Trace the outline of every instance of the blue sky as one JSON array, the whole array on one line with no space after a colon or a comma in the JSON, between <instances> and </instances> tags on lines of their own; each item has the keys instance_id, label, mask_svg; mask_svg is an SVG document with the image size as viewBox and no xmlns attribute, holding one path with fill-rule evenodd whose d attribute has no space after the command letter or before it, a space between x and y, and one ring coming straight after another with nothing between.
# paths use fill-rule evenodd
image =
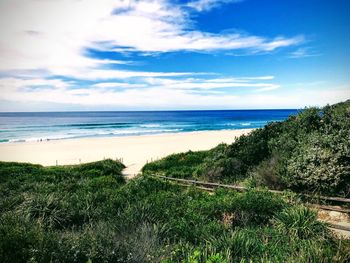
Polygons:
<instances>
[{"instance_id":1,"label":"blue sky","mask_svg":"<svg viewBox=\"0 0 350 263\"><path fill-rule=\"evenodd\" d=\"M346 0L287 0L283 1L255 0L128 1L58 0L45 1L29 0L2 0L0 4L0 111L120 110L217 109L296 108L339 102L350 98L350 2Z\"/></svg>"}]
</instances>

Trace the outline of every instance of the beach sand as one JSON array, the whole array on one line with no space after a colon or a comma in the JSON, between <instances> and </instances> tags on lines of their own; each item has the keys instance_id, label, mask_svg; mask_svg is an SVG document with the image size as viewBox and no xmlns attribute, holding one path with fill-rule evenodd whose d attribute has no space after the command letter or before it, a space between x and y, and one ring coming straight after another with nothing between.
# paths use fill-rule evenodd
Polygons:
<instances>
[{"instance_id":1,"label":"beach sand","mask_svg":"<svg viewBox=\"0 0 350 263\"><path fill-rule=\"evenodd\" d=\"M249 133L252 129L243 129L240 130L206 131L154 135L115 137L99 138L72 139L52 141L17 143L6 143L0 144L0 160L5 161L28 162L46 166L59 165L76 164L102 160L106 158L119 159L128 167L123 171L126 176L131 177L139 173L141 169L146 163L166 156L170 154L188 151L206 150L212 148L221 143L231 143L240 135Z\"/></svg>"}]
</instances>

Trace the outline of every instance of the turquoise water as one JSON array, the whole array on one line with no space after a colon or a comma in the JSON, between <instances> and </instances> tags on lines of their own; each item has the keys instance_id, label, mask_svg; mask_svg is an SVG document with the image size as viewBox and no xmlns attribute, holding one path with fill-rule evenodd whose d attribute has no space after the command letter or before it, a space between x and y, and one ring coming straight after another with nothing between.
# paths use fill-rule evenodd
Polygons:
<instances>
[{"instance_id":1,"label":"turquoise water","mask_svg":"<svg viewBox=\"0 0 350 263\"><path fill-rule=\"evenodd\" d=\"M238 129L255 128L261 127L269 122L285 120L289 115L298 113L296 109L289 110L231 110L209 111L155 111L121 112L53 112L21 113L0 113L0 142L4 143L13 142L38 141L68 139L90 137L101 137L171 133L196 131Z\"/></svg>"}]
</instances>

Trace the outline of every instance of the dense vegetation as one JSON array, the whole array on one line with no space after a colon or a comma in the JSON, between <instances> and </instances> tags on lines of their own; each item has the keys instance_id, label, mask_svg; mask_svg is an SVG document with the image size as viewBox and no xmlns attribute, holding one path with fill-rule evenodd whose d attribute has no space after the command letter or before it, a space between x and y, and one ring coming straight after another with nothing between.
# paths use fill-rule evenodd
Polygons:
<instances>
[{"instance_id":1,"label":"dense vegetation","mask_svg":"<svg viewBox=\"0 0 350 263\"><path fill-rule=\"evenodd\" d=\"M317 221L315 213L299 204L290 204L291 196L276 196L269 192L252 190L245 193L228 192L221 189L212 194L193 189L187 189L146 176L140 177L126 183L121 175L123 164L110 160L76 166L56 167L44 167L37 165L10 163L0 163L0 262L183 262L347 262L350 258L349 243L335 239L324 224Z\"/></svg>"},{"instance_id":2,"label":"dense vegetation","mask_svg":"<svg viewBox=\"0 0 350 263\"><path fill-rule=\"evenodd\" d=\"M252 186L264 186L277 189L290 189L298 191L314 191L335 195L350 196L350 101L321 109L315 108L307 109L283 122L272 123L241 138L231 145L220 145L209 151L183 153L169 156L159 161L147 164L143 169L144 175L126 182L121 173L125 166L119 162L108 160L75 166L45 167L38 165L0 162L0 262L161 262L165 263L180 262L200 263L253 262L350 262L350 241L341 240L334 237L325 224L318 221L316 212L304 207L293 194L276 195L267 191L251 188L247 192L241 193L219 189L212 194L162 181L147 175L156 173L183 178L199 178L204 180L243 183Z\"/></svg>"},{"instance_id":3,"label":"dense vegetation","mask_svg":"<svg viewBox=\"0 0 350 263\"><path fill-rule=\"evenodd\" d=\"M146 165L143 169L144 174L163 174L168 176L184 178L194 178L213 181L236 183L245 183L251 186L264 186L275 189L291 189L295 191L313 192L350 197L350 101L322 108L308 108L282 122L273 122L260 129L256 129L249 135L240 137L236 142L230 145L221 145L209 151L191 152L171 155L163 159Z\"/></svg>"}]
</instances>

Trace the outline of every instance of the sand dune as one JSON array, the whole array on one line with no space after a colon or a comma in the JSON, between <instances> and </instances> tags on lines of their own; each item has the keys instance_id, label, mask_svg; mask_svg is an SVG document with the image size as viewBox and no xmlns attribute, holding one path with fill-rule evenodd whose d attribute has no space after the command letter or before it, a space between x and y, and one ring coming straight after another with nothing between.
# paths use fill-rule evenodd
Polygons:
<instances>
[{"instance_id":1,"label":"sand dune","mask_svg":"<svg viewBox=\"0 0 350 263\"><path fill-rule=\"evenodd\" d=\"M240 135L249 133L252 129L244 129L240 130L209 131L167 134L140 136L112 137L106 138L91 138L25 143L6 143L0 144L0 161L7 161L27 162L41 164L46 166L85 163L105 159L103 158L121 159L126 166L125 173L128 176L132 176L138 173L145 163L149 161L161 158L170 154L192 150L205 150L214 147L220 143L231 143Z\"/></svg>"}]
</instances>

